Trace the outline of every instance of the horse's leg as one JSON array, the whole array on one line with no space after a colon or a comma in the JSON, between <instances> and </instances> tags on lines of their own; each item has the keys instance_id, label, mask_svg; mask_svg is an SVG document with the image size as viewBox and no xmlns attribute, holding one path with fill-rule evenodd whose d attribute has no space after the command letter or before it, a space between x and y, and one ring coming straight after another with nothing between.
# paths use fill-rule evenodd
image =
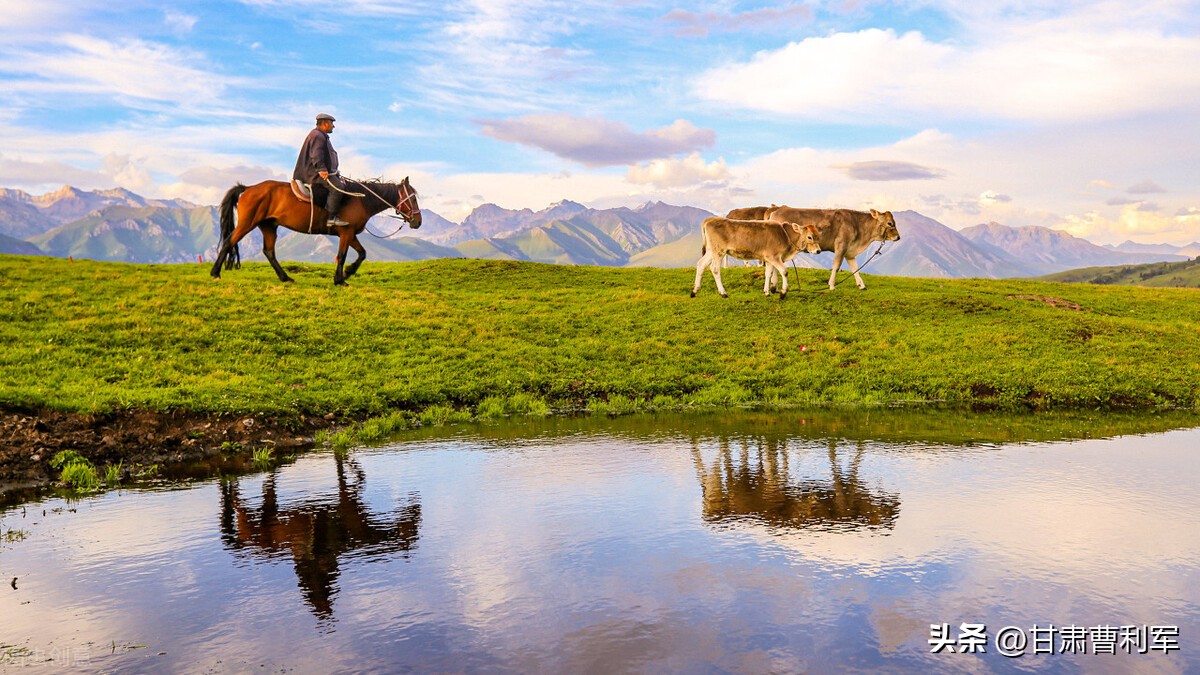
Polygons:
<instances>
[{"instance_id":1,"label":"horse's leg","mask_svg":"<svg viewBox=\"0 0 1200 675\"><path fill-rule=\"evenodd\" d=\"M275 245L277 238L277 224L272 222L260 224L260 228L263 238L263 252L275 271L280 281L287 283L294 281L283 269L278 262L275 253Z\"/></svg>"},{"instance_id":2,"label":"horse's leg","mask_svg":"<svg viewBox=\"0 0 1200 675\"><path fill-rule=\"evenodd\" d=\"M227 240L224 241L211 272L213 278L220 278L220 270L227 257L232 253L234 247L251 231L258 225L249 221L249 219L241 219Z\"/></svg>"},{"instance_id":3,"label":"horse's leg","mask_svg":"<svg viewBox=\"0 0 1200 675\"><path fill-rule=\"evenodd\" d=\"M356 251L357 256L355 261L345 270L345 277L347 279L356 273L359 267L366 257L364 248L355 234L348 245Z\"/></svg>"},{"instance_id":4,"label":"horse's leg","mask_svg":"<svg viewBox=\"0 0 1200 675\"><path fill-rule=\"evenodd\" d=\"M355 236L354 232L348 227L337 228L339 237L339 248L337 256L337 261L334 279L335 285L346 286L344 270L344 266L350 242Z\"/></svg>"}]
</instances>

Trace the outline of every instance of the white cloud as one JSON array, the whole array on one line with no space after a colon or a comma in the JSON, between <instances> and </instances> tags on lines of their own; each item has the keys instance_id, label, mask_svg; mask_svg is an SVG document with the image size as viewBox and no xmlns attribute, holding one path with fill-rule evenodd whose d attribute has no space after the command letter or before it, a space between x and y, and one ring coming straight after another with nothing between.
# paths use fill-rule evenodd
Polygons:
<instances>
[{"instance_id":1,"label":"white cloud","mask_svg":"<svg viewBox=\"0 0 1200 675\"><path fill-rule=\"evenodd\" d=\"M1096 243L1109 243L1116 244L1131 239L1143 243L1171 243L1182 245L1200 240L1200 207L1190 207L1170 215L1154 210L1144 210L1141 203L1125 204L1116 217L1109 217L1097 211L1088 212L1081 215L1067 215L1055 226Z\"/></svg>"},{"instance_id":2,"label":"white cloud","mask_svg":"<svg viewBox=\"0 0 1200 675\"><path fill-rule=\"evenodd\" d=\"M668 126L639 133L633 131L623 123L597 118L580 118L562 114L539 114L510 119L481 120L482 132L489 137L539 148L561 157L594 167L630 164L641 161L656 159L711 146L715 141L715 133L711 130L698 128L686 120L677 120Z\"/></svg>"},{"instance_id":3,"label":"white cloud","mask_svg":"<svg viewBox=\"0 0 1200 675\"><path fill-rule=\"evenodd\" d=\"M837 122L882 123L923 119L997 119L1064 122L1117 117L1158 110L1193 109L1200 98L1200 71L1186 66L1200 61L1200 40L1143 28L1118 28L1100 32L1062 20L1004 25L972 42L932 42L920 33L873 29L805 39L777 50L760 52L749 62L721 66L700 75L693 84L697 96L724 105L792 116Z\"/></svg>"},{"instance_id":4,"label":"white cloud","mask_svg":"<svg viewBox=\"0 0 1200 675\"><path fill-rule=\"evenodd\" d=\"M657 159L643 165L631 166L627 171L627 178L631 183L652 185L662 188L677 188L715 181L722 181L728 177L726 162L722 157L710 163L706 162L698 152L680 159Z\"/></svg>"},{"instance_id":5,"label":"white cloud","mask_svg":"<svg viewBox=\"0 0 1200 675\"><path fill-rule=\"evenodd\" d=\"M178 35L190 33L196 25L198 18L172 9L168 9L164 11L164 20L166 24L172 31Z\"/></svg>"},{"instance_id":6,"label":"white cloud","mask_svg":"<svg viewBox=\"0 0 1200 675\"><path fill-rule=\"evenodd\" d=\"M24 50L19 56L7 55L0 57L0 68L10 74L5 84L11 91L57 94L113 96L131 105L141 101L166 102L189 107L206 104L219 96L233 80L212 73L203 66L210 61L201 54L139 39L106 40L84 35L66 35L55 39L42 50Z\"/></svg>"}]
</instances>

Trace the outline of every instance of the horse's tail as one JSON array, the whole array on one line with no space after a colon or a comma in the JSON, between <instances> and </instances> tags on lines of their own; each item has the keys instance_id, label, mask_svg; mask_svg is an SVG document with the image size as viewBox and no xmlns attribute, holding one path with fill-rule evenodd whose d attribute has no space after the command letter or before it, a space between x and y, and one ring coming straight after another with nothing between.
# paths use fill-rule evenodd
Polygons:
<instances>
[{"instance_id":1,"label":"horse's tail","mask_svg":"<svg viewBox=\"0 0 1200 675\"><path fill-rule=\"evenodd\" d=\"M235 228L235 212L238 201L242 193L248 188L238 182L225 195L220 206L220 234L222 246L229 242ZM233 245L225 263L225 269L230 270L236 267L240 268L240 244Z\"/></svg>"}]
</instances>

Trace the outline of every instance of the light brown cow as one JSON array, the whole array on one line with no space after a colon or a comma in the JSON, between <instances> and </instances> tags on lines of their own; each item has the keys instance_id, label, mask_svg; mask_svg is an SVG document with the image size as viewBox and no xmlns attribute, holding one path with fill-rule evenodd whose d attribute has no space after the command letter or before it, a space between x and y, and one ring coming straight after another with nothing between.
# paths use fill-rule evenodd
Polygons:
<instances>
[{"instance_id":1,"label":"light brown cow","mask_svg":"<svg viewBox=\"0 0 1200 675\"><path fill-rule=\"evenodd\" d=\"M738 220L766 220L769 212L780 207L777 205L773 204L769 206L760 206L737 208L728 212L726 218Z\"/></svg>"},{"instance_id":2,"label":"light brown cow","mask_svg":"<svg viewBox=\"0 0 1200 675\"><path fill-rule=\"evenodd\" d=\"M803 209L788 207L777 207L768 213L767 219L773 222L816 226L817 240L821 250L834 252L834 256L829 283L831 291L834 287L844 258L848 263L859 289L866 289L858 270L857 256L876 241L898 241L900 238L892 212L879 212L873 209L869 213L844 209ZM773 273L767 270L768 284Z\"/></svg>"},{"instance_id":3,"label":"light brown cow","mask_svg":"<svg viewBox=\"0 0 1200 675\"><path fill-rule=\"evenodd\" d=\"M779 208L779 205L773 204L769 206L760 206L736 208L731 210L727 213L726 218L736 220L756 220L761 221L767 219L767 215L773 210ZM762 260L748 260L743 262L743 266L763 266ZM722 258L722 267L728 267L726 259Z\"/></svg>"},{"instance_id":4,"label":"light brown cow","mask_svg":"<svg viewBox=\"0 0 1200 675\"><path fill-rule=\"evenodd\" d=\"M764 294L769 296L771 292L771 270L778 270L783 279L779 297L785 297L788 289L785 262L801 251L816 253L820 250L815 226L790 223L773 223L765 221L734 220L726 218L711 217L704 220L701 225L703 241L702 255L696 266L695 283L691 294L694 298L700 287L704 267L709 266L721 297L728 297L720 277L721 261L727 254L739 259L762 259L768 266L767 280L764 286Z\"/></svg>"}]
</instances>

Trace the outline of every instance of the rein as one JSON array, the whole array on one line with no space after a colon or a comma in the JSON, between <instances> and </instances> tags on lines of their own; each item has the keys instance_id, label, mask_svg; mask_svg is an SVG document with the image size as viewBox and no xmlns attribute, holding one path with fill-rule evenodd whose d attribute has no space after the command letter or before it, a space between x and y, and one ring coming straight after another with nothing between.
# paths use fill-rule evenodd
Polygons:
<instances>
[{"instance_id":1,"label":"rein","mask_svg":"<svg viewBox=\"0 0 1200 675\"><path fill-rule=\"evenodd\" d=\"M384 239L390 238L396 236L403 228L405 224L411 223L412 218L412 214L406 215L402 213L401 207L408 202L416 198L416 191L410 186L408 186L408 194L405 196L398 186L398 201L394 206L363 182L352 179L346 179L347 181L355 183L386 205L392 207L397 215L388 214L388 217L402 220L403 221L393 233L386 235L379 235L372 232L370 228L364 225L364 230L373 237ZM419 213L419 206L416 211ZM356 195L361 197L366 195ZM403 199L399 199L402 195Z\"/></svg>"},{"instance_id":2,"label":"rein","mask_svg":"<svg viewBox=\"0 0 1200 675\"><path fill-rule=\"evenodd\" d=\"M886 242L880 241L879 246L869 259L857 268L859 273L873 260L877 257L882 254L883 247ZM853 275L854 271L848 270L835 281L834 288L843 281L847 275ZM800 285L798 270L793 258L791 262L795 273L797 286ZM833 289L826 288L820 290L806 291L814 293L826 292Z\"/></svg>"}]
</instances>

